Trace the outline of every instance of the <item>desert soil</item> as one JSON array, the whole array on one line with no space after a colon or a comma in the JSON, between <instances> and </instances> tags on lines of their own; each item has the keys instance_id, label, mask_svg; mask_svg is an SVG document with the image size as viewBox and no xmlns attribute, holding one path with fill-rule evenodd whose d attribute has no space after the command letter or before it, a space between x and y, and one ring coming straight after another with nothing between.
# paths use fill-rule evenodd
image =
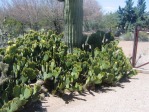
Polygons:
<instances>
[{"instance_id":1,"label":"desert soil","mask_svg":"<svg viewBox=\"0 0 149 112\"><path fill-rule=\"evenodd\" d=\"M138 42L137 53L136 62L137 60L136 66L142 65L143 64L149 62L149 42ZM126 56L130 58L131 56L132 58L133 46L133 41L120 41L119 46L122 47L123 50ZM149 69L149 65L145 65L147 66L140 67L143 69Z\"/></svg>"},{"instance_id":2,"label":"desert soil","mask_svg":"<svg viewBox=\"0 0 149 112\"><path fill-rule=\"evenodd\" d=\"M62 98L55 97L51 95L45 99L42 103L42 107L44 111L51 112L149 112L149 74L145 74L139 73L139 74L124 82L120 83L120 85L115 87L105 87L101 89L97 92L88 92L84 93L81 95L77 94L71 95L68 97L67 95ZM137 64L142 64L147 61L149 61L149 43L145 42L146 43L141 42L138 46L138 53L137 57L142 56L138 62ZM119 45L123 50L127 57L131 57L132 53L133 46L133 42L129 41L121 41ZM147 65L142 68L144 69L149 69L149 65Z\"/></svg>"}]
</instances>

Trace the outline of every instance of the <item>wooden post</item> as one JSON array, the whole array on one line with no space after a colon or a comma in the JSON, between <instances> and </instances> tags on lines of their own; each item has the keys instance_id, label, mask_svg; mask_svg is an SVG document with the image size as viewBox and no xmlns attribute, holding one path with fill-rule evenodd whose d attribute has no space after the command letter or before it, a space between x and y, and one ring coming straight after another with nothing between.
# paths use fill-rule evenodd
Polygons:
<instances>
[{"instance_id":1,"label":"wooden post","mask_svg":"<svg viewBox=\"0 0 149 112\"><path fill-rule=\"evenodd\" d=\"M136 63L136 57L137 53L138 39L138 32L139 34L138 26L135 27L134 40L133 51L132 62L132 66L135 67Z\"/></svg>"}]
</instances>

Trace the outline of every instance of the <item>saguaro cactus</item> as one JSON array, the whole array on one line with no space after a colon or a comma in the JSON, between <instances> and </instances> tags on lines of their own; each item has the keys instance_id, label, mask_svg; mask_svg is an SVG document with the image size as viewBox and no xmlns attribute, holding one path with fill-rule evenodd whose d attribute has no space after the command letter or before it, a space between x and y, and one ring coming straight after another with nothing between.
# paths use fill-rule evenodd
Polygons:
<instances>
[{"instance_id":1,"label":"saguaro cactus","mask_svg":"<svg viewBox=\"0 0 149 112\"><path fill-rule=\"evenodd\" d=\"M65 41L69 48L69 52L72 52L73 51L73 47L81 47L82 33L83 17L83 0L58 0L60 1L64 1L64 13L65 29Z\"/></svg>"}]
</instances>

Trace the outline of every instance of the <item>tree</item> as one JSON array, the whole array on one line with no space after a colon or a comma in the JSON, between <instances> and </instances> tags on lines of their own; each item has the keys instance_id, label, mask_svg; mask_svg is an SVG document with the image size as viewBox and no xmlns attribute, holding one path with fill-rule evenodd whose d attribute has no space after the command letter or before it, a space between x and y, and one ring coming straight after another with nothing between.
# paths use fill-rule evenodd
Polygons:
<instances>
[{"instance_id":1,"label":"tree","mask_svg":"<svg viewBox=\"0 0 149 112\"><path fill-rule=\"evenodd\" d=\"M4 29L3 28L3 22L5 18L4 10L1 8L0 9L0 30Z\"/></svg>"},{"instance_id":2,"label":"tree","mask_svg":"<svg viewBox=\"0 0 149 112\"><path fill-rule=\"evenodd\" d=\"M148 29L149 29L149 12L146 12L145 24Z\"/></svg>"},{"instance_id":3,"label":"tree","mask_svg":"<svg viewBox=\"0 0 149 112\"><path fill-rule=\"evenodd\" d=\"M145 12L146 8L146 4L145 0L138 0L137 7L136 8L136 12L138 17L137 20L137 24L140 25L145 25L145 24L147 20L147 13Z\"/></svg>"},{"instance_id":4,"label":"tree","mask_svg":"<svg viewBox=\"0 0 149 112\"><path fill-rule=\"evenodd\" d=\"M146 4L145 0L138 0L137 9L138 14L139 18L141 15L142 17L145 12L146 8Z\"/></svg>"},{"instance_id":5,"label":"tree","mask_svg":"<svg viewBox=\"0 0 149 112\"><path fill-rule=\"evenodd\" d=\"M18 21L15 20L15 19L7 17L7 19L6 17L4 22L3 20L3 33L7 33L5 34L9 33L11 37L16 37L20 35L18 34L23 34L22 28L22 24Z\"/></svg>"},{"instance_id":6,"label":"tree","mask_svg":"<svg viewBox=\"0 0 149 112\"><path fill-rule=\"evenodd\" d=\"M101 20L100 25L102 29L102 30L107 31L112 31L110 32L115 33L117 29L118 25L118 13L114 12L116 13L108 13L104 15L103 14L102 21Z\"/></svg>"},{"instance_id":7,"label":"tree","mask_svg":"<svg viewBox=\"0 0 149 112\"><path fill-rule=\"evenodd\" d=\"M63 6L64 8L63 4L64 5L63 3L59 3L58 1L54 0L41 0L42 2L41 10L43 15L42 19L44 19L40 22L45 22L46 27L50 28L50 29L54 30L58 33L61 33L63 28L62 24L63 22ZM42 24L43 26L43 23Z\"/></svg>"},{"instance_id":8,"label":"tree","mask_svg":"<svg viewBox=\"0 0 149 112\"><path fill-rule=\"evenodd\" d=\"M101 9L101 7L96 0L84 0L83 3L83 15L84 13L83 21L83 25L84 31L88 31L95 30L99 29L100 25L99 27L99 22L101 19L103 15Z\"/></svg>"},{"instance_id":9,"label":"tree","mask_svg":"<svg viewBox=\"0 0 149 112\"><path fill-rule=\"evenodd\" d=\"M66 43L69 48L69 51L67 52L73 52L73 47L81 47L82 34L83 18L83 0L58 0L60 1L64 1L64 15L65 29L64 33L65 39L64 39Z\"/></svg>"},{"instance_id":10,"label":"tree","mask_svg":"<svg viewBox=\"0 0 149 112\"><path fill-rule=\"evenodd\" d=\"M125 7L123 8L119 7L118 13L119 15L119 26L121 30L126 31L132 31L130 30L134 29L135 26L138 25L144 26L147 22L148 14L145 12L146 8L146 4L145 0L138 0L137 6L135 8L133 5L133 1L131 0L127 0L126 3Z\"/></svg>"},{"instance_id":11,"label":"tree","mask_svg":"<svg viewBox=\"0 0 149 112\"><path fill-rule=\"evenodd\" d=\"M126 4L124 8L119 7L118 13L119 15L119 28L123 31L127 31L132 30L132 26L135 22L136 24L137 19L137 15L134 7L133 6L134 2L131 0L126 0L125 4L126 2Z\"/></svg>"},{"instance_id":12,"label":"tree","mask_svg":"<svg viewBox=\"0 0 149 112\"><path fill-rule=\"evenodd\" d=\"M2 11L5 16L13 18L22 23L26 28L30 28L35 30L39 30L39 28L49 29L54 30L59 33L62 32L62 24L60 23L63 23L63 3L60 3L56 0L6 0L2 0L1 3L0 8L4 10L5 11Z\"/></svg>"},{"instance_id":13,"label":"tree","mask_svg":"<svg viewBox=\"0 0 149 112\"><path fill-rule=\"evenodd\" d=\"M23 24L29 24L29 27L34 29L34 24L38 22L39 20L39 10L40 12L38 5L39 7L39 4L40 0L11 0L7 1L3 0L2 2L3 4L2 6L6 13L5 17L6 16L12 18L13 18L18 21L22 23Z\"/></svg>"}]
</instances>

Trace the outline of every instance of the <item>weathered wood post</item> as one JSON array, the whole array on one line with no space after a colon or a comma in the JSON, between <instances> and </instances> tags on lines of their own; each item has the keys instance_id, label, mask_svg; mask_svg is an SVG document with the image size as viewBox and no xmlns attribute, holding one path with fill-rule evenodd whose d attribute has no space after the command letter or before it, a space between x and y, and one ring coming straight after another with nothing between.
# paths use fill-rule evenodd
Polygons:
<instances>
[{"instance_id":1,"label":"weathered wood post","mask_svg":"<svg viewBox=\"0 0 149 112\"><path fill-rule=\"evenodd\" d=\"M138 26L135 27L134 40L133 51L132 62L132 66L135 67L136 65L136 57L137 53L138 39L138 32L139 34Z\"/></svg>"}]
</instances>

